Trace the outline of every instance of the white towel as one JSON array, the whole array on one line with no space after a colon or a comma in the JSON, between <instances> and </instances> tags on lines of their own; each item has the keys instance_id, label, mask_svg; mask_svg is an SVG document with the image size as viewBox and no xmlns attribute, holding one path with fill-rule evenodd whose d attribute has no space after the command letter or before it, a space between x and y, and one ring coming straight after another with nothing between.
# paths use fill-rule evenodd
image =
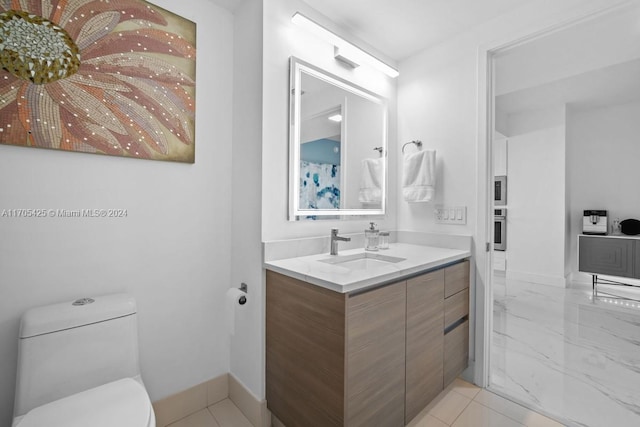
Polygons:
<instances>
[{"instance_id":1,"label":"white towel","mask_svg":"<svg viewBox=\"0 0 640 427\"><path fill-rule=\"evenodd\" d=\"M382 200L382 184L384 177L383 173L384 163L384 158L369 158L361 161L361 176L359 194L359 202L364 203L380 203Z\"/></svg>"},{"instance_id":2,"label":"white towel","mask_svg":"<svg viewBox=\"0 0 640 427\"><path fill-rule=\"evenodd\" d=\"M435 194L436 174L436 150L423 150L418 152L404 154L403 169L403 196L405 201L410 202L427 202L432 200Z\"/></svg>"}]
</instances>

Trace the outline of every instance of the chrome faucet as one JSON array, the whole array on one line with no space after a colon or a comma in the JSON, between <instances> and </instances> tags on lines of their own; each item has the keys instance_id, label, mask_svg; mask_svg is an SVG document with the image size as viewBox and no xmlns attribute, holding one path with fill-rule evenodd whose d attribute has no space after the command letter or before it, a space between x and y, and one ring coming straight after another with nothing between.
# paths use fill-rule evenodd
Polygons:
<instances>
[{"instance_id":1,"label":"chrome faucet","mask_svg":"<svg viewBox=\"0 0 640 427\"><path fill-rule=\"evenodd\" d=\"M338 241L347 241L347 242L351 240L351 238L344 237L338 236L338 229L336 228L332 228L331 231L331 246L330 255L338 255Z\"/></svg>"}]
</instances>

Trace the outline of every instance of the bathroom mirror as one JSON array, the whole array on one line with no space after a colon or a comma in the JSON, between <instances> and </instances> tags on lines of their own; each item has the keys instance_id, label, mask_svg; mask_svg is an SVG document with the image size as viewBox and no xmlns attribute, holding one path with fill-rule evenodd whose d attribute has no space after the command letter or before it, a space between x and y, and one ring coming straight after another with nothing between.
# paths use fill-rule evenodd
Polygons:
<instances>
[{"instance_id":1,"label":"bathroom mirror","mask_svg":"<svg viewBox=\"0 0 640 427\"><path fill-rule=\"evenodd\" d=\"M290 137L289 220L332 218L353 215L380 215L385 213L387 156L387 104L384 98L296 58L292 57L290 63Z\"/></svg>"}]
</instances>

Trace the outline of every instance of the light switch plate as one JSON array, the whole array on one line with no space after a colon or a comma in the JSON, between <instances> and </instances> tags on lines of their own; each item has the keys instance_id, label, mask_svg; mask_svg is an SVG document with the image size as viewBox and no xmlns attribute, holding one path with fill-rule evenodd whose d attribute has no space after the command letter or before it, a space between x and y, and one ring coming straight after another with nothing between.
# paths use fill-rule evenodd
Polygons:
<instances>
[{"instance_id":1,"label":"light switch plate","mask_svg":"<svg viewBox=\"0 0 640 427\"><path fill-rule=\"evenodd\" d=\"M434 215L436 223L445 224L452 224L465 225L467 216L466 211L466 206L451 206L437 205L434 209Z\"/></svg>"}]
</instances>

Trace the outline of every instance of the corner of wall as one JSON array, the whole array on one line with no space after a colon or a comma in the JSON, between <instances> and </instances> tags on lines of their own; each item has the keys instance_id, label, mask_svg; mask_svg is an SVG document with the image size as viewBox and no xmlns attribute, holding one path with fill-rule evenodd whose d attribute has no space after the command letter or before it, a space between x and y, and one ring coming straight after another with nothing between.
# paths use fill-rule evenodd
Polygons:
<instances>
[{"instance_id":1,"label":"corner of wall","mask_svg":"<svg viewBox=\"0 0 640 427\"><path fill-rule=\"evenodd\" d=\"M243 2L234 13L234 53L232 171L229 181L221 184L232 186L231 223L232 234L231 247L231 282L228 287L239 287L242 282L248 285L248 303L241 313L236 313L235 332L230 338L230 355L229 370L256 395L262 396L264 387L263 358L263 302L261 230L262 195L261 190L262 168L263 28L263 1L248 0Z\"/></svg>"}]
</instances>

